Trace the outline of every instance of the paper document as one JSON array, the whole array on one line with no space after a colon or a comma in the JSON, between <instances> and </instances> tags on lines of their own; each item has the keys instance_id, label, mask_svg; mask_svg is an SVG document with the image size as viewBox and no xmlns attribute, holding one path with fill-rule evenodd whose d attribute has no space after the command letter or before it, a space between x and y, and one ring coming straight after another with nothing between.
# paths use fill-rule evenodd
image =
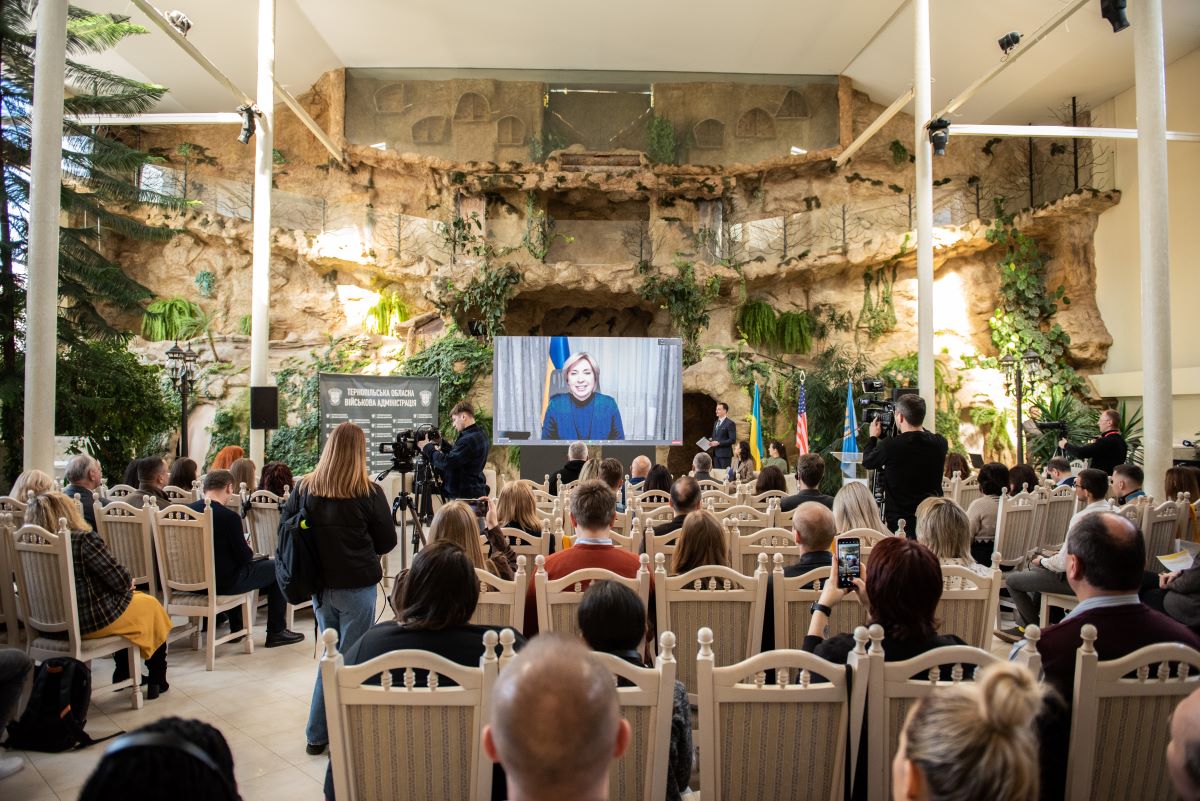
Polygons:
<instances>
[{"instance_id":1,"label":"paper document","mask_svg":"<svg viewBox=\"0 0 1200 801\"><path fill-rule=\"evenodd\" d=\"M1186 550L1183 550L1172 554L1161 555L1157 557L1160 562L1167 570L1172 572L1184 570L1192 567L1194 560L1193 554Z\"/></svg>"},{"instance_id":2,"label":"paper document","mask_svg":"<svg viewBox=\"0 0 1200 801\"><path fill-rule=\"evenodd\" d=\"M713 446L713 441L706 437L701 437L695 444L702 450L707 450Z\"/></svg>"}]
</instances>

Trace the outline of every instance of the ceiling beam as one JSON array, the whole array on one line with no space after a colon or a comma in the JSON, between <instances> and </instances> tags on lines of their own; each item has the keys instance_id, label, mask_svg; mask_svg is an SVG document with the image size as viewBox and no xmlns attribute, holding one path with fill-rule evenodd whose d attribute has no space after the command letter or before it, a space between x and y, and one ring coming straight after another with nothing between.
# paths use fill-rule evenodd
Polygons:
<instances>
[{"instance_id":1,"label":"ceiling beam","mask_svg":"<svg viewBox=\"0 0 1200 801\"><path fill-rule=\"evenodd\" d=\"M1138 129L1058 126L985 125L963 124L954 123L951 127L951 136L984 136L993 137L1044 138L1138 139ZM1166 137L1168 141L1200 142L1200 133L1168 131Z\"/></svg>"},{"instance_id":2,"label":"ceiling beam","mask_svg":"<svg viewBox=\"0 0 1200 801\"><path fill-rule=\"evenodd\" d=\"M911 87L903 93L886 109L835 159L836 166L841 167L881 129L913 99L915 90Z\"/></svg>"},{"instance_id":3,"label":"ceiling beam","mask_svg":"<svg viewBox=\"0 0 1200 801\"><path fill-rule=\"evenodd\" d=\"M132 126L173 125L215 125L232 124L241 125L243 116L234 112L219 112L217 113L151 113L131 115L100 114L84 115L70 115L65 118L76 124L88 126Z\"/></svg>"}]
</instances>

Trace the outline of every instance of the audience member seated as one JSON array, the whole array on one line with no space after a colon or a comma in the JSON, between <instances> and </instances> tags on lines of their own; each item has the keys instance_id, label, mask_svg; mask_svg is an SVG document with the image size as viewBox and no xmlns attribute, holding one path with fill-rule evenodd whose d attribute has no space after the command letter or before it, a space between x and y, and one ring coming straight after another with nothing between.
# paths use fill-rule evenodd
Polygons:
<instances>
[{"instance_id":1,"label":"audience member seated","mask_svg":"<svg viewBox=\"0 0 1200 801\"><path fill-rule=\"evenodd\" d=\"M263 466L257 489L271 492L281 497L295 488L295 480L289 467L284 462L270 462Z\"/></svg>"},{"instance_id":2,"label":"audience member seated","mask_svg":"<svg viewBox=\"0 0 1200 801\"><path fill-rule=\"evenodd\" d=\"M989 565L981 565L971 556L969 523L966 513L950 499L942 497L930 497L919 503L916 512L916 540L929 548L938 559L940 564L965 567L982 576L990 576L992 571Z\"/></svg>"},{"instance_id":3,"label":"audience member seated","mask_svg":"<svg viewBox=\"0 0 1200 801\"><path fill-rule=\"evenodd\" d=\"M527 484L520 482L509 482L501 489L496 505L496 516L501 528L514 528L534 536L542 536L541 520L532 491ZM549 552L553 553L555 549L554 537L550 535Z\"/></svg>"},{"instance_id":4,"label":"audience member seated","mask_svg":"<svg viewBox=\"0 0 1200 801\"><path fill-rule=\"evenodd\" d=\"M612 762L625 754L631 739L629 723L621 717L614 679L580 641L550 634L534 640L503 670L495 683L491 719L482 732L484 752L506 770L508 801L606 801L609 797L609 773Z\"/></svg>"},{"instance_id":5,"label":"audience member seated","mask_svg":"<svg viewBox=\"0 0 1200 801\"><path fill-rule=\"evenodd\" d=\"M557 471L551 475L548 492L552 495L557 495L559 483L568 484L577 480L588 458L588 447L583 441L574 441L568 448L568 461Z\"/></svg>"},{"instance_id":6,"label":"audience member seated","mask_svg":"<svg viewBox=\"0 0 1200 801\"><path fill-rule=\"evenodd\" d=\"M83 516L93 531L97 530L94 510L95 494L102 482L102 474L99 462L87 454L78 454L69 461L65 470L65 478L68 483L63 491L68 497L77 498L81 504Z\"/></svg>"},{"instance_id":7,"label":"audience member seated","mask_svg":"<svg viewBox=\"0 0 1200 801\"><path fill-rule=\"evenodd\" d=\"M632 487L641 490L640 486L646 478L652 466L651 460L646 455L639 455L631 462L630 469L630 477L629 481Z\"/></svg>"},{"instance_id":8,"label":"audience member seated","mask_svg":"<svg viewBox=\"0 0 1200 801\"><path fill-rule=\"evenodd\" d=\"M26 681L32 670L34 662L24 651L16 648L0 648L0 732L7 730L8 723L18 717L18 707ZM0 781L24 769L25 763L23 757L15 756L0 757Z\"/></svg>"},{"instance_id":9,"label":"audience member seated","mask_svg":"<svg viewBox=\"0 0 1200 801\"><path fill-rule=\"evenodd\" d=\"M1125 463L1115 467L1112 476L1112 490L1117 505L1122 506L1147 494L1143 491L1144 472L1138 465Z\"/></svg>"},{"instance_id":10,"label":"audience member seated","mask_svg":"<svg viewBox=\"0 0 1200 801\"><path fill-rule=\"evenodd\" d=\"M853 481L843 485L835 495L832 510L837 532L843 533L855 528L864 528L876 530L882 536L889 536L893 534L887 528L882 519L879 508L870 490L864 482Z\"/></svg>"},{"instance_id":11,"label":"audience member seated","mask_svg":"<svg viewBox=\"0 0 1200 801\"><path fill-rule=\"evenodd\" d=\"M43 471L35 469L31 469L23 472L17 477L10 491L10 496L24 503L31 492L35 495L56 491L58 487L52 477Z\"/></svg>"},{"instance_id":12,"label":"audience member seated","mask_svg":"<svg viewBox=\"0 0 1200 801\"><path fill-rule=\"evenodd\" d=\"M135 796L141 801L240 801L231 750L220 731L207 723L197 720L167 717L148 724L115 740L110 744L79 794L79 801L104 801Z\"/></svg>"},{"instance_id":13,"label":"audience member seated","mask_svg":"<svg viewBox=\"0 0 1200 801\"><path fill-rule=\"evenodd\" d=\"M614 458L606 458L600 462L598 478L606 484L614 493L617 499L616 511L623 514L626 510L626 502L624 484L624 475L623 466L620 461Z\"/></svg>"},{"instance_id":14,"label":"audience member seated","mask_svg":"<svg viewBox=\"0 0 1200 801\"><path fill-rule=\"evenodd\" d=\"M1073 522L1065 544L1064 568L1071 591L1080 602L1060 623L1043 628L1038 645L1046 681L1069 705L1075 683L1076 653L1082 642L1080 634L1083 625L1094 624L1098 635L1094 644L1100 661L1118 659L1148 645L1175 642L1200 650L1200 637L1181 624L1141 603L1137 594L1145 558L1145 548L1142 535L1131 521L1111 511L1085 515ZM1065 780L1066 755L1070 724L1069 711L1044 716L1042 723L1042 764L1043 798L1061 798ZM1080 473L1078 484L1092 479L1085 474L1097 474L1106 486L1108 476L1102 471L1090 468Z\"/></svg>"},{"instance_id":15,"label":"audience member seated","mask_svg":"<svg viewBox=\"0 0 1200 801\"><path fill-rule=\"evenodd\" d=\"M833 563L832 545L836 534L833 514L820 503L809 501L796 508L792 515L792 526L796 542L802 553L797 563L783 566L783 576L789 578L799 577L815 569L829 568ZM768 582L764 614L764 626L761 646L763 651L773 650L775 646L773 585ZM812 587L811 583L805 585L805 590Z\"/></svg>"},{"instance_id":16,"label":"audience member seated","mask_svg":"<svg viewBox=\"0 0 1200 801\"><path fill-rule=\"evenodd\" d=\"M702 452L696 454L693 459L692 466L692 476L696 481L709 480L715 480L711 474L712 466L712 458L706 453Z\"/></svg>"},{"instance_id":17,"label":"audience member seated","mask_svg":"<svg viewBox=\"0 0 1200 801\"><path fill-rule=\"evenodd\" d=\"M146 696L151 701L168 690L166 644L172 624L161 603L153 596L134 590L131 575L113 556L99 536L90 529L73 500L58 491L33 496L26 509L24 521L52 532L58 532L60 519L65 519L70 533L80 632L84 640L118 635L129 639L139 650L149 673ZM125 651L115 655L116 665L113 675L113 684L129 679L129 666Z\"/></svg>"},{"instance_id":18,"label":"audience member seated","mask_svg":"<svg viewBox=\"0 0 1200 801\"><path fill-rule=\"evenodd\" d=\"M639 490L643 492L652 491L660 491L666 493L670 493L673 483L673 479L669 470L665 465L655 464L649 471Z\"/></svg>"},{"instance_id":19,"label":"audience member seated","mask_svg":"<svg viewBox=\"0 0 1200 801\"><path fill-rule=\"evenodd\" d=\"M599 581L591 584L578 607L578 621L584 641L595 651L611 654L640 667L648 667L639 649L647 633L647 613L641 599L629 588L612 581ZM692 747L690 709L685 685L677 680L674 685L666 793L666 801L678 801L688 786L692 769Z\"/></svg>"},{"instance_id":20,"label":"audience member seated","mask_svg":"<svg viewBox=\"0 0 1200 801\"><path fill-rule=\"evenodd\" d=\"M1038 741L1032 724L1042 707L1043 690L1033 675L1021 665L998 663L981 670L976 681L960 683L919 699L906 719L891 768L893 799L919 801L955 801L986 798L990 801L1035 801L1039 796Z\"/></svg>"},{"instance_id":21,"label":"audience member seated","mask_svg":"<svg viewBox=\"0 0 1200 801\"><path fill-rule=\"evenodd\" d=\"M598 457L590 457L584 464L579 473L578 481L581 482L596 480L600 479L600 467L601 459Z\"/></svg>"},{"instance_id":22,"label":"audience member seated","mask_svg":"<svg viewBox=\"0 0 1200 801\"><path fill-rule=\"evenodd\" d=\"M1105 512L1110 508L1105 498L1108 488L1108 475L1096 468L1086 468L1078 474L1075 486L1076 495L1085 506L1071 518L1064 544L1056 553L1032 556L1029 569L1009 573L1005 582L1016 609L1017 629L998 633L1005 639L1016 641L1026 625L1038 622L1041 592L1071 595L1075 593L1067 575L1067 562L1071 541L1081 521L1097 512ZM1139 586L1144 558L1139 563Z\"/></svg>"},{"instance_id":23,"label":"audience member seated","mask_svg":"<svg viewBox=\"0 0 1200 801\"><path fill-rule=\"evenodd\" d=\"M140 509L145 505L145 496L154 496L159 510L172 503L164 491L168 477L168 472L165 460L160 457L148 457L140 460L138 468L138 480L137 489L121 500Z\"/></svg>"},{"instance_id":24,"label":"audience member seated","mask_svg":"<svg viewBox=\"0 0 1200 801\"><path fill-rule=\"evenodd\" d=\"M1075 478L1069 462L1064 457L1054 457L1046 462L1046 474L1054 483L1056 487L1061 486L1066 486L1073 487L1075 482Z\"/></svg>"},{"instance_id":25,"label":"audience member seated","mask_svg":"<svg viewBox=\"0 0 1200 801\"><path fill-rule=\"evenodd\" d=\"M579 484L571 496L570 515L575 536L572 547L549 557L544 562L548 580L561 578L575 571L587 568L601 568L626 578L635 578L640 567L640 559L629 551L615 546L610 537L611 526L615 518L615 496L600 480ZM524 634L531 638L538 632L535 585L531 579L526 600ZM695 481L686 477L679 481L690 481L695 488Z\"/></svg>"},{"instance_id":26,"label":"audience member seated","mask_svg":"<svg viewBox=\"0 0 1200 801\"><path fill-rule=\"evenodd\" d=\"M944 469L944 477L948 479L953 479L956 472L960 480L964 480L970 476L972 471L970 464L966 456L958 452L949 452L946 457Z\"/></svg>"},{"instance_id":27,"label":"audience member seated","mask_svg":"<svg viewBox=\"0 0 1200 801\"><path fill-rule=\"evenodd\" d=\"M459 500L445 503L434 516L427 533L428 542L449 541L459 546L472 562L473 566L487 571L505 580L511 580L515 574L516 557L506 538L502 535L496 509L488 498L473 502L486 507L483 529L488 541L488 555L484 554L480 539L480 523L475 511L467 502Z\"/></svg>"},{"instance_id":28,"label":"audience member seated","mask_svg":"<svg viewBox=\"0 0 1200 801\"><path fill-rule=\"evenodd\" d=\"M780 470L780 472L786 476L788 472L788 465L785 446L780 441L771 441L767 447L768 456L762 460L762 466L773 466Z\"/></svg>"},{"instance_id":29,"label":"audience member seated","mask_svg":"<svg viewBox=\"0 0 1200 801\"><path fill-rule=\"evenodd\" d=\"M375 624L343 653L346 666L362 664L374 658L399 650L419 650L429 652L461 665L477 667L484 652L483 635L488 629L499 632L502 628L473 624L469 622L476 609L480 593L480 585L471 559L456 543L443 539L431 542L416 555L403 583L397 582L393 591L392 604L397 619ZM331 773L326 772L325 795L327 799L334 799ZM396 688L404 686L403 670L392 672ZM426 671L416 671L416 686L423 687L427 680ZM526 640L517 632L516 648L522 648ZM441 686L454 686L453 681L443 676ZM377 675L369 683L379 684Z\"/></svg>"},{"instance_id":30,"label":"audience member seated","mask_svg":"<svg viewBox=\"0 0 1200 801\"><path fill-rule=\"evenodd\" d=\"M268 600L266 648L278 647L303 641L305 635L285 629L287 601L277 583L275 564L272 558L256 558L246 540L240 516L225 506L234 491L234 477L229 470L212 470L205 476L202 486L204 498L187 505L194 511L204 512L206 500L210 503L212 513L214 566L216 588L219 595L232 595L257 590L264 591ZM240 630L243 624L241 608L237 607L226 612L231 632Z\"/></svg>"},{"instance_id":31,"label":"audience member seated","mask_svg":"<svg viewBox=\"0 0 1200 801\"><path fill-rule=\"evenodd\" d=\"M1165 496L1164 500L1174 500L1181 494L1185 494L1188 505L1186 512L1187 518L1181 530L1182 537L1193 542L1200 540L1200 527L1197 523L1197 516L1194 504L1200 500L1200 472L1189 466L1178 466L1169 468L1166 472L1164 488Z\"/></svg>"},{"instance_id":32,"label":"audience member seated","mask_svg":"<svg viewBox=\"0 0 1200 801\"><path fill-rule=\"evenodd\" d=\"M675 516L672 520L653 527L654 534L659 536L678 530L682 527L684 520L688 514L701 508L702 493L698 484L695 479L689 476L682 476L672 484L670 491L670 504Z\"/></svg>"},{"instance_id":33,"label":"audience member seated","mask_svg":"<svg viewBox=\"0 0 1200 801\"><path fill-rule=\"evenodd\" d=\"M991 555L995 550L995 530L999 506L999 500L1003 492L1009 485L1009 471L1006 465L993 462L982 465L978 474L980 494L966 509L970 529L972 557L981 564L990 564Z\"/></svg>"},{"instance_id":34,"label":"audience member seated","mask_svg":"<svg viewBox=\"0 0 1200 801\"><path fill-rule=\"evenodd\" d=\"M784 512L791 512L803 503L811 501L820 503L833 510L834 497L823 494L819 488L825 472L824 459L819 454L809 453L798 456L796 474L799 492L781 499L780 510Z\"/></svg>"},{"instance_id":35,"label":"audience member seated","mask_svg":"<svg viewBox=\"0 0 1200 801\"><path fill-rule=\"evenodd\" d=\"M1200 631L1200 564L1195 564L1191 567L1178 571L1165 572L1160 574L1146 573L1139 594L1141 601L1151 608L1164 613L1194 631Z\"/></svg>"},{"instance_id":36,"label":"audience member seated","mask_svg":"<svg viewBox=\"0 0 1200 801\"><path fill-rule=\"evenodd\" d=\"M234 495L239 494L243 483L248 491L252 491L257 482L257 469L255 463L248 458L237 459L228 469L232 473L234 481Z\"/></svg>"},{"instance_id":37,"label":"audience member seated","mask_svg":"<svg viewBox=\"0 0 1200 801\"><path fill-rule=\"evenodd\" d=\"M671 564L668 568L672 575L681 575L696 568L713 565L730 567L729 550L726 539L726 534L716 516L707 511L697 510L687 514L682 525Z\"/></svg>"},{"instance_id":38,"label":"audience member seated","mask_svg":"<svg viewBox=\"0 0 1200 801\"><path fill-rule=\"evenodd\" d=\"M1170 727L1170 739L1166 752L1166 759L1169 776L1181 801L1200 801L1200 691L1195 691L1177 705L1171 718Z\"/></svg>"},{"instance_id":39,"label":"audience member seated","mask_svg":"<svg viewBox=\"0 0 1200 801\"><path fill-rule=\"evenodd\" d=\"M128 486L136 488L138 484L138 472L142 459L140 458L135 458L128 463L123 474L122 483Z\"/></svg>"},{"instance_id":40,"label":"audience member seated","mask_svg":"<svg viewBox=\"0 0 1200 801\"><path fill-rule=\"evenodd\" d=\"M1009 495L1013 496L1021 492L1031 492L1039 486L1039 480L1036 472L1029 464L1018 464L1009 469Z\"/></svg>"},{"instance_id":41,"label":"audience member seated","mask_svg":"<svg viewBox=\"0 0 1200 801\"><path fill-rule=\"evenodd\" d=\"M740 441L735 448L734 458L729 468L730 479L740 483L747 483L754 480L756 474L751 451L748 441Z\"/></svg>"},{"instance_id":42,"label":"audience member seated","mask_svg":"<svg viewBox=\"0 0 1200 801\"><path fill-rule=\"evenodd\" d=\"M785 476L777 467L767 466L762 469L757 478L754 489L756 495L771 491L786 492L787 489Z\"/></svg>"},{"instance_id":43,"label":"audience member seated","mask_svg":"<svg viewBox=\"0 0 1200 801\"><path fill-rule=\"evenodd\" d=\"M175 459L170 468L167 485L181 488L187 490L191 490L194 482L199 478L198 465L192 458L183 457Z\"/></svg>"},{"instance_id":44,"label":"audience member seated","mask_svg":"<svg viewBox=\"0 0 1200 801\"><path fill-rule=\"evenodd\" d=\"M210 470L229 470L235 461L245 457L244 449L236 445L229 445L220 449L214 457L208 469Z\"/></svg>"}]
</instances>

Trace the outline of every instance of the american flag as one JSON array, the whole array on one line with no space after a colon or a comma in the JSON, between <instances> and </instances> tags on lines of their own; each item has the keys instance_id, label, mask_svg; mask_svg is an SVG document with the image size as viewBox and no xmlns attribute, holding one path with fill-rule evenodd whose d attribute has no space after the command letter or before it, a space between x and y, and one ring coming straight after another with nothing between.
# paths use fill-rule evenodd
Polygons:
<instances>
[{"instance_id":1,"label":"american flag","mask_svg":"<svg viewBox=\"0 0 1200 801\"><path fill-rule=\"evenodd\" d=\"M809 452L808 428L806 394L805 388L802 383L799 389L796 428L796 446L799 454L805 454Z\"/></svg>"}]
</instances>

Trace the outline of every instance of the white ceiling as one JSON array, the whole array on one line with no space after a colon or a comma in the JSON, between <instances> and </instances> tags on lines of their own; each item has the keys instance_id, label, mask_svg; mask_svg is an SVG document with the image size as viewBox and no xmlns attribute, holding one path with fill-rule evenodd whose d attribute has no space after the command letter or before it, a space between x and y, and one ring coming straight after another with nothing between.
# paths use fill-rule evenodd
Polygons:
<instances>
[{"instance_id":1,"label":"white ceiling","mask_svg":"<svg viewBox=\"0 0 1200 801\"><path fill-rule=\"evenodd\" d=\"M711 0L615 0L592 4L521 0L418 3L387 0L277 0L276 77L295 94L303 93L325 70L340 67L475 68L681 71L768 74L846 74L884 106L912 83L912 7L904 0L746 0L736 4ZM1048 121L1053 108L1075 96L1094 106L1133 85L1133 30L1114 35L1094 0L973 99L957 115L960 121L1018 123ZM932 0L934 107L942 105L1000 58L996 39L1010 29L1029 35L1064 4L1064 0ZM93 10L126 13L152 30L96 60L109 69L169 86L171 91L159 111L230 111L237 103L127 0L97 0L85 4ZM182 9L192 20L191 40L247 93L254 93L257 3L252 0L168 0L163 10ZM1168 63L1200 47L1200 1L1164 0ZM1138 0L1129 3L1131 24L1137 25Z\"/></svg>"}]
</instances>

